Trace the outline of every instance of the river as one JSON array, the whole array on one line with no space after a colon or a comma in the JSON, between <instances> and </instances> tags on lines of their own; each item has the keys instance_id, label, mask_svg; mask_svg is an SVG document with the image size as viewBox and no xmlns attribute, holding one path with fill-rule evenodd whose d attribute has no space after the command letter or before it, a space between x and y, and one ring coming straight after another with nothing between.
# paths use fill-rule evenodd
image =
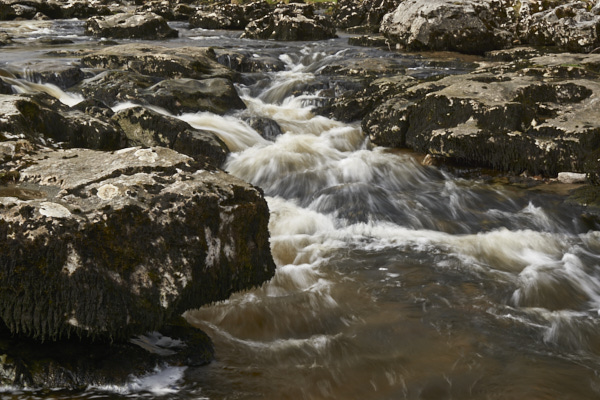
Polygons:
<instances>
[{"instance_id":1,"label":"river","mask_svg":"<svg viewBox=\"0 0 600 400\"><path fill-rule=\"evenodd\" d=\"M236 115L188 114L177 116L194 126L215 131L233 151L223 168L263 189L271 211L270 228L272 251L278 268L275 277L260 288L231 296L230 300L185 313L189 322L207 332L214 341L217 360L205 368L166 368L149 377L132 377L128 386L89 388L85 392L1 390L0 397L10 399L124 398L240 400L401 399L600 399L600 231L581 216L581 209L564 204L560 196L538 190L528 190L480 179L467 179L420 163L421 155L371 146L357 124L346 124L313 114L310 109L321 100L311 84L319 80L318 69L337 60L352 57L387 57L405 66L415 75L461 73L421 62L414 56L348 46L345 37L316 43L278 43L237 39L240 33L187 30L184 24L173 24L181 33L181 38L156 44L172 46L197 45L249 50L279 58L286 63L286 71L251 75L237 88L252 114L273 118L285 131L271 142L262 138ZM10 70L33 60L48 57L49 47L35 44L45 36L70 38L74 43L59 46L64 51L92 47L96 42L82 36L83 24L77 21L1 23L0 27L25 43L30 38L33 44L3 49L0 68ZM69 103L79 98L44 84L41 88L21 80L23 91L48 90ZM73 62L71 54L54 51L52 57L63 62Z\"/></svg>"}]
</instances>

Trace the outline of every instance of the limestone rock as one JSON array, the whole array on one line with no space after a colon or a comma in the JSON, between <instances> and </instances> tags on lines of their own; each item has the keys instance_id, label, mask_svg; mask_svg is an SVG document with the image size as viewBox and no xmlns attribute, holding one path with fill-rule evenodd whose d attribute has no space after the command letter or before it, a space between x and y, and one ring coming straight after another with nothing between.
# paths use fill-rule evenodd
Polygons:
<instances>
[{"instance_id":1,"label":"limestone rock","mask_svg":"<svg viewBox=\"0 0 600 400\"><path fill-rule=\"evenodd\" d=\"M271 141L275 141L276 137L282 134L282 129L280 125L274 120L264 117L260 117L253 116L243 119L255 130L264 138Z\"/></svg>"},{"instance_id":2,"label":"limestone rock","mask_svg":"<svg viewBox=\"0 0 600 400\"><path fill-rule=\"evenodd\" d=\"M265 17L272 9L266 1L258 1L247 4L225 3L218 3L209 5L198 9L195 14L191 16L189 22L191 28L216 29L226 29L239 30L243 29L252 21Z\"/></svg>"},{"instance_id":3,"label":"limestone rock","mask_svg":"<svg viewBox=\"0 0 600 400\"><path fill-rule=\"evenodd\" d=\"M200 80L187 78L165 79L140 74L136 72L129 71L109 70L100 73L96 76L83 82L72 89L81 93L87 98L91 98L112 106L121 102L134 102L140 104L160 107L174 114L179 114L189 112L210 112L218 114L224 114L234 110L245 109L245 104L240 98L231 81L224 78L213 78Z\"/></svg>"},{"instance_id":4,"label":"limestone rock","mask_svg":"<svg viewBox=\"0 0 600 400\"><path fill-rule=\"evenodd\" d=\"M136 9L136 13L144 13L151 12L160 16L169 21L184 21L189 19L194 14L195 8L187 4L172 4L171 2L159 1L147 1Z\"/></svg>"},{"instance_id":5,"label":"limestone rock","mask_svg":"<svg viewBox=\"0 0 600 400\"><path fill-rule=\"evenodd\" d=\"M136 72L140 74L166 79L179 78L203 79L212 78L226 78L232 80L237 79L237 73L218 63L213 48L183 47L177 49L154 45L133 43L122 45L112 46L82 57L81 62L84 66L107 69L118 69Z\"/></svg>"},{"instance_id":6,"label":"limestone rock","mask_svg":"<svg viewBox=\"0 0 600 400\"><path fill-rule=\"evenodd\" d=\"M221 64L233 70L244 73L261 72L273 72L285 70L286 65L282 60L271 55L262 55L258 54L254 51L233 51L229 49L214 49L217 56L217 61Z\"/></svg>"},{"instance_id":7,"label":"limestone rock","mask_svg":"<svg viewBox=\"0 0 600 400\"><path fill-rule=\"evenodd\" d=\"M15 139L25 139L41 145L48 145L52 143L57 146L61 144L67 147L83 147L104 150L113 150L123 147L122 134L118 127L109 121L103 120L68 107L52 97L44 93L40 93L33 95L0 95L0 113L4 116L0 120L0 139L4 140Z\"/></svg>"},{"instance_id":8,"label":"limestone rock","mask_svg":"<svg viewBox=\"0 0 600 400\"><path fill-rule=\"evenodd\" d=\"M253 21L247 25L242 37L256 39L270 39L286 41L315 40L321 40L336 37L335 28L331 19L325 16L315 14L312 5L306 4L291 3L287 5L283 4L279 4L273 12L262 18Z\"/></svg>"},{"instance_id":9,"label":"limestone rock","mask_svg":"<svg viewBox=\"0 0 600 400\"><path fill-rule=\"evenodd\" d=\"M38 339L56 340L77 336L91 340L127 341L131 336L159 329L172 317L188 309L227 298L231 293L259 285L273 275L275 267L270 254L267 205L259 190L223 172L208 166L194 165L189 157L163 147L147 148L129 148L114 152L101 152L85 149L47 150L23 157L19 183L12 189L31 191L33 199L0 196L0 319L12 333Z\"/></svg>"},{"instance_id":10,"label":"limestone rock","mask_svg":"<svg viewBox=\"0 0 600 400\"><path fill-rule=\"evenodd\" d=\"M486 166L517 173L524 172L553 176L562 171L593 174L597 165L594 151L600 147L600 114L595 104L600 93L600 86L596 80L581 79L582 73L576 71L588 65L592 69L600 59L595 55L587 56L565 55L560 57L554 56L533 57L527 64L531 66L524 69L520 61L513 65L514 70L506 70L511 64L496 68L482 68L467 75L446 77L440 80L412 86L403 93L392 94L382 101L363 121L363 128L374 143L394 147L405 147L469 165ZM565 68L565 60L579 64L580 68Z\"/></svg>"},{"instance_id":11,"label":"limestone rock","mask_svg":"<svg viewBox=\"0 0 600 400\"><path fill-rule=\"evenodd\" d=\"M378 33L383 16L397 8L402 0L339 0L336 4L333 16L334 22L337 28L346 30L355 33Z\"/></svg>"},{"instance_id":12,"label":"limestone rock","mask_svg":"<svg viewBox=\"0 0 600 400\"><path fill-rule=\"evenodd\" d=\"M239 97L235 88L230 80L223 78L218 78L199 80L193 79L181 78L179 79L168 79L161 81L140 93L139 98L145 100L150 104L164 108L175 114L190 112L208 111L217 114L224 114L232 110L246 109L246 105Z\"/></svg>"},{"instance_id":13,"label":"limestone rock","mask_svg":"<svg viewBox=\"0 0 600 400\"><path fill-rule=\"evenodd\" d=\"M23 79L27 79L34 82L40 82L52 84L64 89L71 87L83 80L85 76L84 73L78 66L50 60L36 60L22 63L12 63L11 68L18 70L16 76Z\"/></svg>"},{"instance_id":14,"label":"limestone rock","mask_svg":"<svg viewBox=\"0 0 600 400\"><path fill-rule=\"evenodd\" d=\"M75 18L80 19L86 19L95 16L107 16L111 15L112 11L109 7L101 2L81 1L75 1L63 2L55 1L55 3L59 3L60 15L61 16L52 18L69 19Z\"/></svg>"},{"instance_id":15,"label":"limestone rock","mask_svg":"<svg viewBox=\"0 0 600 400\"><path fill-rule=\"evenodd\" d=\"M133 107L118 112L112 118L119 124L127 139L127 146L141 146L145 147L162 146L174 149L197 160L209 163L217 167L223 164L229 152L227 147L215 134L211 132L194 129L187 123L176 118L162 115L154 111L141 107Z\"/></svg>"},{"instance_id":16,"label":"limestone rock","mask_svg":"<svg viewBox=\"0 0 600 400\"><path fill-rule=\"evenodd\" d=\"M139 94L159 82L162 78L144 75L134 71L124 70L109 70L100 72L96 75L83 81L79 84L71 89L82 94L84 98L97 100L109 106L112 106L119 102L138 101Z\"/></svg>"},{"instance_id":17,"label":"limestone rock","mask_svg":"<svg viewBox=\"0 0 600 400\"><path fill-rule=\"evenodd\" d=\"M101 37L117 39L137 39L156 40L179 37L177 31L169 27L165 19L160 16L153 13L136 14L134 13L121 13L116 15L103 17L103 16L89 18L85 25L85 34L99 38Z\"/></svg>"},{"instance_id":18,"label":"limestone rock","mask_svg":"<svg viewBox=\"0 0 600 400\"><path fill-rule=\"evenodd\" d=\"M554 8L536 13L527 18L523 18L522 27L522 39L529 44L547 46L556 46L563 50L574 52L588 53L600 47L600 15L589 9L590 2L578 1L559 5Z\"/></svg>"},{"instance_id":19,"label":"limestone rock","mask_svg":"<svg viewBox=\"0 0 600 400\"><path fill-rule=\"evenodd\" d=\"M403 48L411 50L446 50L477 54L482 54L487 51L512 46L513 34L499 28L507 18L502 8L498 9L492 0L472 0L457 2L450 0L434 0L430 1L406 0L400 4L396 10L386 15L383 19L380 30L386 37Z\"/></svg>"}]
</instances>

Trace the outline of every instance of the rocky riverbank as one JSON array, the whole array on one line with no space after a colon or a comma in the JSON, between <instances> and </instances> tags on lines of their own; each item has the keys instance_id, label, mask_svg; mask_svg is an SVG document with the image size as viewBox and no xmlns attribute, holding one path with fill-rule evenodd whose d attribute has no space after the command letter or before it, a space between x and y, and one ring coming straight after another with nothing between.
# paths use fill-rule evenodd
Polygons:
<instances>
[{"instance_id":1,"label":"rocky riverbank","mask_svg":"<svg viewBox=\"0 0 600 400\"><path fill-rule=\"evenodd\" d=\"M81 19L94 46L55 52L22 65L15 61L0 66L0 288L0 382L13 385L74 387L121 382L130 374L144 374L160 364L199 365L212 360L211 341L176 318L186 310L224 299L235 292L259 285L272 277L275 268L269 248L268 210L262 191L220 170L231 149L213 131L198 129L176 117L183 113L229 114L247 109L234 84L256 79L252 74L284 70L286 65L275 53L225 48L164 45L180 37L174 21L187 23L190 28L239 30L244 38L262 40L326 40L336 36L336 29L361 36L348 38L352 44L381 47L391 53L411 51L412 63L389 58L351 58L321 66L316 72L318 82L297 89L320 93L315 112L347 122L358 121L374 146L407 148L427 155L428 162L490 168L513 175L600 184L600 75L599 7L590 2L475 0L469 2L400 0L341 1L336 4L203 3L188 1L73 1L11 0L0 3L0 21ZM282 132L275 121L247 113L243 117L269 140ZM578 203L598 204L597 187L588 185L573 196ZM10 49L24 43L0 30L0 46ZM415 72L423 65L438 66L435 75ZM47 84L80 96L75 101ZM70 42L63 38L43 44L53 46ZM53 61L52 55L75 60L69 63Z\"/></svg>"}]
</instances>

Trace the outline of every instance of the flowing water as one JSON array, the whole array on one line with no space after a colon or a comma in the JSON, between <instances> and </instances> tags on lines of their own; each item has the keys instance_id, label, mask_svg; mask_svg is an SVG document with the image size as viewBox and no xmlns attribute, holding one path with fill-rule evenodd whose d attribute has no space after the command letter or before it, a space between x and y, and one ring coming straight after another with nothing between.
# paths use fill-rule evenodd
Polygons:
<instances>
[{"instance_id":1,"label":"flowing water","mask_svg":"<svg viewBox=\"0 0 600 400\"><path fill-rule=\"evenodd\" d=\"M270 230L273 255L278 266L275 277L260 288L233 295L229 300L185 313L189 321L209 334L215 343L217 360L202 368L166 368L149 377L132 377L128 386L91 388L84 392L2 390L0 398L71 398L290 399L600 399L600 233L598 227L581 217L581 210L567 205L556 195L464 179L435 168L422 166L417 155L372 147L357 124L346 124L312 114L311 107L318 103L319 68L342 59L363 56L391 57L414 74L459 73L406 56L346 46L344 38L317 43L280 43L238 40L236 34L183 29L183 37L165 45L218 45L279 57L288 66L284 72L255 74L237 87L251 114L275 119L285 133L268 142L235 115L225 117L204 113L177 116L196 127L215 131L233 150L224 169L264 189L271 213ZM72 20L36 33L31 27L22 29L21 36L60 33L75 38L71 48L91 46L89 39L78 37L82 25ZM49 49L16 49L5 58L7 71L14 60L33 59ZM78 98L58 91L57 97ZM36 88L20 80L21 87Z\"/></svg>"}]
</instances>

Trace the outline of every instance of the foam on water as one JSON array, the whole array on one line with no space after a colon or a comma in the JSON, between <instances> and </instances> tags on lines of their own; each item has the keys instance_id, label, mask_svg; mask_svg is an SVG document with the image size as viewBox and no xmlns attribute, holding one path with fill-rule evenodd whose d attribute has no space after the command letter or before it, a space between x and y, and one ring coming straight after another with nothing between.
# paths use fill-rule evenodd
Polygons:
<instances>
[{"instance_id":1,"label":"foam on water","mask_svg":"<svg viewBox=\"0 0 600 400\"><path fill-rule=\"evenodd\" d=\"M207 112L199 113L187 113L178 117L188 123L193 127L197 129L211 131L218 135L221 140L227 145L230 151L237 152L256 146L265 146L271 143L263 138L253 129L246 123L232 116L221 116Z\"/></svg>"},{"instance_id":2,"label":"foam on water","mask_svg":"<svg viewBox=\"0 0 600 400\"><path fill-rule=\"evenodd\" d=\"M159 368L157 367L154 372L142 377L130 377L130 382L123 386L109 385L110 386L102 385L89 387L88 391L114 393L122 395L134 396L139 394L148 393L159 396L162 396L176 393L181 389L180 385L182 381L186 367L170 366L172 367Z\"/></svg>"}]
</instances>

